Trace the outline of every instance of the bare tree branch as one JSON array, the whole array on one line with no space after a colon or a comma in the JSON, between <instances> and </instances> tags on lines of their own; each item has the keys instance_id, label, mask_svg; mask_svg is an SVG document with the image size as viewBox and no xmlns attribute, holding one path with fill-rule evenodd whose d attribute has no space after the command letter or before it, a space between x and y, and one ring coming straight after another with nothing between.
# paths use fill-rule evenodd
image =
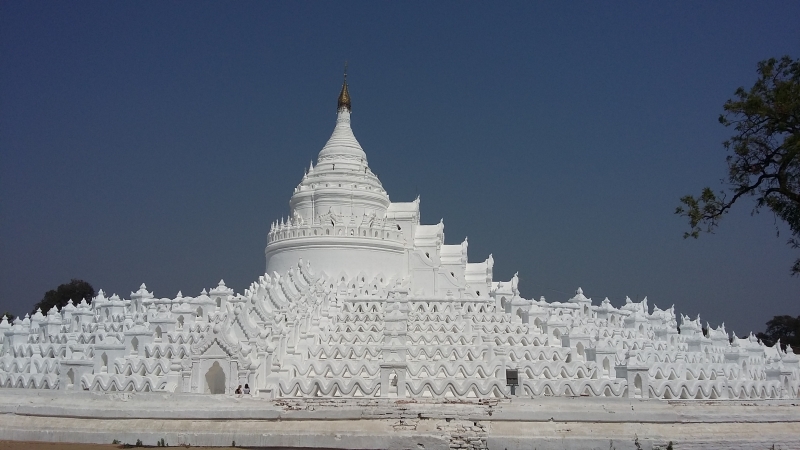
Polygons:
<instances>
[{"instance_id":1,"label":"bare tree branch","mask_svg":"<svg viewBox=\"0 0 800 450\"><path fill-rule=\"evenodd\" d=\"M729 201L724 191L716 193L710 188L704 188L698 197L688 195L679 199L682 205L677 207L675 213L689 219L690 231L683 236L697 238L701 232L713 233L722 218L740 198L746 195L757 196L754 212L766 205L779 218L788 224L793 236L790 240L790 246L800 242L800 60L792 60L788 55L778 59L772 58L758 63L757 70L759 78L750 90L741 87L735 90L734 97L723 104L724 113L720 115L719 122L726 127L733 127L736 133L722 144L728 152L728 178L724 181L731 196ZM792 274L800 275L800 258L792 268Z\"/></svg>"}]
</instances>

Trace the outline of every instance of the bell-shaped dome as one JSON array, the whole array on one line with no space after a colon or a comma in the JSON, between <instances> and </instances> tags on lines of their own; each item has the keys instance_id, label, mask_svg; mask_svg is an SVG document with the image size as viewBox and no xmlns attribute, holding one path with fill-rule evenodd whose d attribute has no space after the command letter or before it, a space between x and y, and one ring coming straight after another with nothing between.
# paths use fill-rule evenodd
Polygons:
<instances>
[{"instance_id":1,"label":"bell-shaped dome","mask_svg":"<svg viewBox=\"0 0 800 450\"><path fill-rule=\"evenodd\" d=\"M351 105L351 101L346 78L346 68L345 75L342 87L337 104L337 120L335 128L331 136L321 151L318 156L318 164L321 162L336 162L337 158L342 163L351 162L356 162L360 164L366 164L366 155L353 133L350 122Z\"/></svg>"},{"instance_id":2,"label":"bell-shaped dome","mask_svg":"<svg viewBox=\"0 0 800 450\"><path fill-rule=\"evenodd\" d=\"M337 122L331 136L318 155L316 166L312 165L295 190L290 201L291 215L308 223L320 222L322 215L332 214L338 217L348 217L357 222L363 221L365 217L382 218L391 202L379 179L369 168L366 155L353 133L350 121L350 98L345 78L338 100Z\"/></svg>"},{"instance_id":3,"label":"bell-shaped dome","mask_svg":"<svg viewBox=\"0 0 800 450\"><path fill-rule=\"evenodd\" d=\"M366 163L366 155L353 133L350 123L350 112L349 107L339 107L336 125L331 136L321 151L318 156L318 164L338 158L351 161L356 160L360 163Z\"/></svg>"}]
</instances>

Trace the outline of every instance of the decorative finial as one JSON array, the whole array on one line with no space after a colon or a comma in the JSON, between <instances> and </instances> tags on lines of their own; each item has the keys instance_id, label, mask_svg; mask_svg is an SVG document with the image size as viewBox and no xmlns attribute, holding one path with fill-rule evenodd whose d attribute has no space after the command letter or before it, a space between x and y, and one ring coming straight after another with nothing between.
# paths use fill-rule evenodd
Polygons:
<instances>
[{"instance_id":1,"label":"decorative finial","mask_svg":"<svg viewBox=\"0 0 800 450\"><path fill-rule=\"evenodd\" d=\"M342 108L346 108L349 112L351 109L351 102L348 90L347 81L347 61L345 61L344 72L344 79L342 89L339 96L338 101L338 105L337 109L341 110Z\"/></svg>"}]
</instances>

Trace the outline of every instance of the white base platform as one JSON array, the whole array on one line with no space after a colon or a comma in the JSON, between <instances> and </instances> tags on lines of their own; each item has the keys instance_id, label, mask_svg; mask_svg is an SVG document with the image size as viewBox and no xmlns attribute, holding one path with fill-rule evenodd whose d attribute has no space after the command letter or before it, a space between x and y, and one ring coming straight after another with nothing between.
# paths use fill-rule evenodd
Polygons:
<instances>
[{"instance_id":1,"label":"white base platform","mask_svg":"<svg viewBox=\"0 0 800 450\"><path fill-rule=\"evenodd\" d=\"M626 400L581 397L444 402L361 398L271 400L188 394L75 393L22 389L1 389L0 394L0 437L9 440L97 443L125 442L132 443L139 439L145 444L154 445L163 438L168 445L236 445L249 447L334 449L406 449L423 450L464 448L469 449L636 449L635 439L643 449L664 448L672 440L675 449L725 448L746 449L800 449L800 400L728 401L692 401Z\"/></svg>"}]
</instances>

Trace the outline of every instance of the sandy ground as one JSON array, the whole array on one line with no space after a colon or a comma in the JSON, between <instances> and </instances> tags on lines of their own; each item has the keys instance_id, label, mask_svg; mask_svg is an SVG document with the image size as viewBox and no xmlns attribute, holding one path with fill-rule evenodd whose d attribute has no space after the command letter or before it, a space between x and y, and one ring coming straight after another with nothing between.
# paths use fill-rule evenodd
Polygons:
<instances>
[{"instance_id":1,"label":"sandy ground","mask_svg":"<svg viewBox=\"0 0 800 450\"><path fill-rule=\"evenodd\" d=\"M126 448L121 445L109 444L91 444L69 443L30 442L20 441L0 441L0 450L112 450L116 450ZM234 447L196 447L172 447L175 448L190 448L196 450L234 450Z\"/></svg>"}]
</instances>

